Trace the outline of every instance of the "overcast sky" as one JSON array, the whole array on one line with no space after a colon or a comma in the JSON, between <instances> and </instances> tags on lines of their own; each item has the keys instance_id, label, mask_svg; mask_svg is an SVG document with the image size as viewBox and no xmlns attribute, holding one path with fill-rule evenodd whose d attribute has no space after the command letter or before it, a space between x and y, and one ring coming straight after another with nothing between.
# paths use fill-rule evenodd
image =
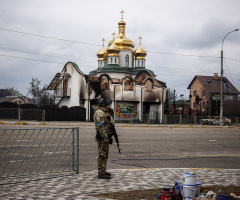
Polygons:
<instances>
[{"instance_id":1,"label":"overcast sky","mask_svg":"<svg viewBox=\"0 0 240 200\"><path fill-rule=\"evenodd\" d=\"M125 12L123 18L126 23L126 36L135 43L135 50L139 45L138 37L142 36L142 46L147 52L145 67L155 72L158 80L165 82L168 88L175 89L178 95L183 94L186 99L189 94L187 87L195 75L202 75L211 76L215 73L220 73L220 60L222 40L227 33L240 27L240 0L234 0L123 0L119 1L107 0L50 0L0 0L0 89L15 87L25 96L32 77L37 77L44 84L48 85L58 71L60 73L67 61L76 62L81 70L86 74L97 68L97 58L96 53L101 49L103 37L107 40L104 48L112 38L112 32L118 33L118 23L121 19L121 9ZM240 91L240 31L229 34L226 38L223 46L224 56L224 74ZM51 39L47 37L63 39L62 40Z\"/></svg>"}]
</instances>

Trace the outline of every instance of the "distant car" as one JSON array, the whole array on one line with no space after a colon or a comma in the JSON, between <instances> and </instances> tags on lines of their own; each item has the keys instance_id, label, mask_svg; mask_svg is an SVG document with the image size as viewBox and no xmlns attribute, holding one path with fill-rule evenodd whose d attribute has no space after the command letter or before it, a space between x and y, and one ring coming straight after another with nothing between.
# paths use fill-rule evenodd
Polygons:
<instances>
[{"instance_id":1,"label":"distant car","mask_svg":"<svg viewBox=\"0 0 240 200\"><path fill-rule=\"evenodd\" d=\"M220 117L216 117L213 119L201 119L200 123L203 125L210 125L208 124L213 125L220 125ZM231 124L231 120L225 117L223 119L223 124L225 125L229 125Z\"/></svg>"}]
</instances>

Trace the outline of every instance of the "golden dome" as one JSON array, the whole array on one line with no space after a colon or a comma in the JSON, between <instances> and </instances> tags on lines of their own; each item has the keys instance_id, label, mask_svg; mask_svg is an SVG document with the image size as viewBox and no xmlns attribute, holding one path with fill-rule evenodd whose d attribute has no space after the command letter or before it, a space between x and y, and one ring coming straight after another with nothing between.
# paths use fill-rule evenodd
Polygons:
<instances>
[{"instance_id":1,"label":"golden dome","mask_svg":"<svg viewBox=\"0 0 240 200\"><path fill-rule=\"evenodd\" d=\"M143 49L141 45L134 51L134 55L136 56L136 59L145 59L145 57L147 54L147 52Z\"/></svg>"},{"instance_id":2,"label":"golden dome","mask_svg":"<svg viewBox=\"0 0 240 200\"><path fill-rule=\"evenodd\" d=\"M120 48L113 42L107 49L108 56L118 56L120 52Z\"/></svg>"},{"instance_id":3,"label":"golden dome","mask_svg":"<svg viewBox=\"0 0 240 200\"><path fill-rule=\"evenodd\" d=\"M136 58L134 59L145 59L145 57L147 54L147 52L143 49L141 45L141 41L142 37L140 36L138 39L140 40L140 44L138 48L134 51L134 54Z\"/></svg>"},{"instance_id":4,"label":"golden dome","mask_svg":"<svg viewBox=\"0 0 240 200\"><path fill-rule=\"evenodd\" d=\"M107 52L104 47L104 44L105 40L103 37L102 42L103 40L103 46L101 50L97 53L98 60L107 60L108 53Z\"/></svg>"},{"instance_id":5,"label":"golden dome","mask_svg":"<svg viewBox=\"0 0 240 200\"><path fill-rule=\"evenodd\" d=\"M107 52L103 46L102 48L97 54L98 60L107 60L108 53Z\"/></svg>"},{"instance_id":6,"label":"golden dome","mask_svg":"<svg viewBox=\"0 0 240 200\"><path fill-rule=\"evenodd\" d=\"M119 35L114 39L114 43L121 49L119 50L127 50L132 51L132 48L134 48L134 43L129 39L125 36L125 27L126 23L122 20L118 23L119 27ZM111 41L108 43L110 44L113 42Z\"/></svg>"}]
</instances>

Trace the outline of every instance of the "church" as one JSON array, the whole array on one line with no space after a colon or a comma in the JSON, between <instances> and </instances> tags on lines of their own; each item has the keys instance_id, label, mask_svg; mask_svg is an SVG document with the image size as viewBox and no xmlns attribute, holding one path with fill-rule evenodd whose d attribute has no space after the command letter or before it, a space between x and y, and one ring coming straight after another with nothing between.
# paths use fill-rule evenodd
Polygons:
<instances>
[{"instance_id":1,"label":"church","mask_svg":"<svg viewBox=\"0 0 240 200\"><path fill-rule=\"evenodd\" d=\"M119 32L117 38L113 32L113 39L109 41L106 50L104 46L105 39L102 39L103 45L97 54L97 65L96 69L86 74L80 70L79 66L74 62L67 62L61 72L57 73L49 85L47 90L53 90L54 99L54 103L60 107L65 106L69 107L78 106L84 107L86 110L86 121L90 121L97 107L97 101L101 98L107 98L112 102L111 106L115 112L115 120L124 120L132 118L142 121L143 115L147 115L154 120L158 119L161 124L163 119L164 105L166 97L166 83L156 79L154 72L146 68L146 59L147 53L142 46L142 36L138 37L139 41L138 47L134 50L135 44L125 35L126 26L126 22L123 21L123 11L121 11L121 21L118 22L118 26Z\"/></svg>"}]
</instances>

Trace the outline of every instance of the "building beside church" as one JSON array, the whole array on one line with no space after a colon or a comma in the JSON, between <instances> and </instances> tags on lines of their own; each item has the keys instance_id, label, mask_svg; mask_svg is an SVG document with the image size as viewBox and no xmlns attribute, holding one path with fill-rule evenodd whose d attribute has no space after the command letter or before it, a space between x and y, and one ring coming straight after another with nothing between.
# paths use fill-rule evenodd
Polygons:
<instances>
[{"instance_id":1,"label":"building beside church","mask_svg":"<svg viewBox=\"0 0 240 200\"><path fill-rule=\"evenodd\" d=\"M191 82L188 87L190 90L190 104L191 114L207 115L212 116L220 116L220 101L221 79L216 72L213 76L204 76L196 75ZM224 112L224 116L234 116L234 117L239 115L240 101L239 96L240 98L240 93L232 83L225 77L223 77L223 98Z\"/></svg>"},{"instance_id":2,"label":"building beside church","mask_svg":"<svg viewBox=\"0 0 240 200\"><path fill-rule=\"evenodd\" d=\"M135 45L125 34L126 24L123 20L123 16L118 24L119 32L118 36L114 38L115 34L113 32L113 40L109 41L107 48L105 49L104 45L105 39L103 39L103 46L97 54L97 68L87 74L81 71L77 64L73 62L66 63L61 73L57 73L49 85L47 90L54 90L55 104L60 107L65 106L69 107L78 106L86 108L86 121L90 121L94 108L96 110L97 100L101 98L106 98L112 101L111 105L115 112L115 119L121 119L136 118L141 121L144 114L148 114L152 119L156 119L162 122L163 116L165 97L166 99L166 85L164 82L157 80L154 72L146 68L146 59L147 53L143 48L141 42L141 35L139 38L139 44L138 48L134 49Z\"/></svg>"}]
</instances>

